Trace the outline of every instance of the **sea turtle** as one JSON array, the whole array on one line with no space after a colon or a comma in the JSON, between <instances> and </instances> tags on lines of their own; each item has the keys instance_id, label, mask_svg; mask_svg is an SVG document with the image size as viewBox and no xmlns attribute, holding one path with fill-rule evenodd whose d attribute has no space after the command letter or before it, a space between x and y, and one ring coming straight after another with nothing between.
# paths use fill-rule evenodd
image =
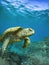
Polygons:
<instances>
[{"instance_id":1,"label":"sea turtle","mask_svg":"<svg viewBox=\"0 0 49 65\"><path fill-rule=\"evenodd\" d=\"M30 36L35 33L34 29L30 28L23 28L19 26L17 27L7 28L9 29L5 30L4 32L0 37L0 42L2 42L3 43L2 48L2 53L4 54L5 51L8 45L8 44L21 41L22 40L24 40L24 44L23 48L26 48L30 43L30 41L29 36Z\"/></svg>"}]
</instances>

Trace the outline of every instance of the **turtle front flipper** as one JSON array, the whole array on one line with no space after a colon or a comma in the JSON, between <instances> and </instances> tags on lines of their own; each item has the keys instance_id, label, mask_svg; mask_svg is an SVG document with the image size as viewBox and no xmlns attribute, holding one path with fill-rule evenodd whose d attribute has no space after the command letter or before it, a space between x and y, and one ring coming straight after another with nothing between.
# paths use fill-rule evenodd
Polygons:
<instances>
[{"instance_id":1,"label":"turtle front flipper","mask_svg":"<svg viewBox=\"0 0 49 65\"><path fill-rule=\"evenodd\" d=\"M30 40L29 37L25 37L24 41L24 45L23 48L29 47L27 46L30 44Z\"/></svg>"},{"instance_id":2,"label":"turtle front flipper","mask_svg":"<svg viewBox=\"0 0 49 65\"><path fill-rule=\"evenodd\" d=\"M10 40L10 37L8 37L3 41L2 50L2 56L4 55L4 51L5 52L7 47Z\"/></svg>"}]
</instances>

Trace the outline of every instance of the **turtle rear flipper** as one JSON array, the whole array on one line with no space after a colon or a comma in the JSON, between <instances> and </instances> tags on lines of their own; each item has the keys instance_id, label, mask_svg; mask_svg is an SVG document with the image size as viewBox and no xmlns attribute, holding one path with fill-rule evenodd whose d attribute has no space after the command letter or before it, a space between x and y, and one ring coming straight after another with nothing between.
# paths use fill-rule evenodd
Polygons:
<instances>
[{"instance_id":1,"label":"turtle rear flipper","mask_svg":"<svg viewBox=\"0 0 49 65\"><path fill-rule=\"evenodd\" d=\"M7 47L10 40L10 37L8 37L3 41L2 50L2 56L4 55L4 51L5 52Z\"/></svg>"}]
</instances>

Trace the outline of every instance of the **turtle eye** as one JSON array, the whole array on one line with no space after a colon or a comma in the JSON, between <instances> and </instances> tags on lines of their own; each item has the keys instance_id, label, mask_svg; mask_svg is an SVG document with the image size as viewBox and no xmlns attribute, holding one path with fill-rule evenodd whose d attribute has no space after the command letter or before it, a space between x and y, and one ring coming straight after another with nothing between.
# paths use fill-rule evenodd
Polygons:
<instances>
[{"instance_id":1,"label":"turtle eye","mask_svg":"<svg viewBox=\"0 0 49 65\"><path fill-rule=\"evenodd\" d=\"M29 28L30 31L33 31L31 30L33 29Z\"/></svg>"}]
</instances>

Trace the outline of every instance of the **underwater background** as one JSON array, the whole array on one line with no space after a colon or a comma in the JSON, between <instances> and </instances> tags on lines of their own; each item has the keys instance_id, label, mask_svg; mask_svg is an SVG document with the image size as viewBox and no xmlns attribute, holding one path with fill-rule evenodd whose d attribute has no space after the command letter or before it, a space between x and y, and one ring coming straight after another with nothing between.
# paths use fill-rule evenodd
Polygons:
<instances>
[{"instance_id":1,"label":"underwater background","mask_svg":"<svg viewBox=\"0 0 49 65\"><path fill-rule=\"evenodd\" d=\"M0 36L7 28L20 26L24 28L33 28L35 30L35 34L30 37L31 42L29 47L25 49L22 48L23 42L24 41L18 42L17 43L12 45L13 46L9 46L9 50L16 53L20 55L26 55L24 54L30 55L28 61L23 61L21 65L49 65L49 61L48 63L49 59L49 1L47 0L0 0ZM29 64L29 62L33 63L31 64ZM32 60L33 60L35 61L30 61ZM1 43L0 45L1 47ZM40 58L40 62L39 60ZM3 59L2 61L4 61ZM1 65L1 61L0 64ZM14 63L13 65L15 65ZM18 65L20 65L19 63ZM34 58L35 57L37 58ZM44 62L46 63L43 63Z\"/></svg>"},{"instance_id":2,"label":"underwater background","mask_svg":"<svg viewBox=\"0 0 49 65\"><path fill-rule=\"evenodd\" d=\"M39 2L41 1L35 1L29 0L31 1L27 0L20 0L22 1L18 0L17 1L15 0L1 0L0 5L0 34L1 34L8 28L16 26L21 26L25 28L29 27L34 29L35 31L35 35L34 35L31 37L32 41L38 41L43 39L44 37L49 36L49 10L48 7L49 9L48 2L46 4L45 0L43 3L43 1Z\"/></svg>"}]
</instances>

